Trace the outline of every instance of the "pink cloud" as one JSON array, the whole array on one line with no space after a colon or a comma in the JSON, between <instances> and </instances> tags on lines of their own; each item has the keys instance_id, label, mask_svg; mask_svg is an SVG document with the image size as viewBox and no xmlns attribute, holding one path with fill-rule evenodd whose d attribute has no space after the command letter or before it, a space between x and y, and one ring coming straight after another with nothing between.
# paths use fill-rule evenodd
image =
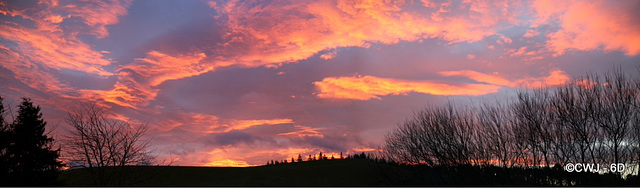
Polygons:
<instances>
[{"instance_id":1,"label":"pink cloud","mask_svg":"<svg viewBox=\"0 0 640 188\"><path fill-rule=\"evenodd\" d=\"M9 20L0 24L0 39L13 42L17 46L8 46L2 45L3 54L5 61L0 62L1 66L8 69L15 74L16 79L34 89L45 92L53 96L59 97L59 100L68 99L85 100L83 91L75 88L60 80L53 74L57 71L68 70L77 71L106 78L115 74L105 69L106 66L112 65L112 60L104 57L102 52L94 50L92 46L79 39L78 35L82 33L93 33L85 30L94 30L97 26L101 37L107 35L106 30L103 26L117 23L118 16L126 13L126 8L130 2L89 2L97 4L96 6L83 3L62 6L56 1L39 1L36 6L21 8L14 4L0 4L0 14L13 17L17 20L26 20L34 23L33 27L22 22ZM78 26L74 27L63 26L70 17L80 17L84 19L89 27ZM61 108L65 108L58 105L52 105ZM85 8L97 8L89 10ZM103 8L98 10L99 6Z\"/></svg>"},{"instance_id":2,"label":"pink cloud","mask_svg":"<svg viewBox=\"0 0 640 188\"><path fill-rule=\"evenodd\" d=\"M533 3L532 8L536 11L537 15L534 25L542 24L552 19L557 19L560 24L560 30L547 35L548 39L547 44L548 48L555 52L555 56L564 54L568 50L576 50L587 51L599 49L601 48L606 51L623 51L628 56L634 56L640 54L640 34L638 16L636 8L640 2L634 1L564 1L560 2L541 0Z\"/></svg>"},{"instance_id":3,"label":"pink cloud","mask_svg":"<svg viewBox=\"0 0 640 188\"><path fill-rule=\"evenodd\" d=\"M234 130L242 130L256 126L263 125L272 125L291 124L295 122L291 119L271 119L267 120L232 120L229 125L224 125L225 129L222 130L222 132L228 132Z\"/></svg>"},{"instance_id":4,"label":"pink cloud","mask_svg":"<svg viewBox=\"0 0 640 188\"><path fill-rule=\"evenodd\" d=\"M500 35L500 39L496 41L496 43L501 44L512 44L513 40L512 42L512 39L500 34L499 37Z\"/></svg>"},{"instance_id":5,"label":"pink cloud","mask_svg":"<svg viewBox=\"0 0 640 188\"><path fill-rule=\"evenodd\" d=\"M337 56L336 52L327 52L329 53L322 54L320 57L321 59L328 60L335 58L336 54Z\"/></svg>"},{"instance_id":6,"label":"pink cloud","mask_svg":"<svg viewBox=\"0 0 640 188\"><path fill-rule=\"evenodd\" d=\"M278 134L278 136L288 136L307 137L324 137L324 135L318 131L325 129L323 128L314 128L306 126L296 125L294 127L299 130L296 131L283 133Z\"/></svg>"},{"instance_id":7,"label":"pink cloud","mask_svg":"<svg viewBox=\"0 0 640 188\"><path fill-rule=\"evenodd\" d=\"M150 51L145 58L135 59L137 63L123 66L120 70L128 69L133 71L148 80L148 84L151 86L157 86L168 80L172 80L195 76L214 70L214 67L200 62L207 57L205 53L198 52L189 54L177 55L173 56L156 51Z\"/></svg>"},{"instance_id":8,"label":"pink cloud","mask_svg":"<svg viewBox=\"0 0 640 188\"><path fill-rule=\"evenodd\" d=\"M216 133L226 133L237 130L243 130L258 126L290 124L296 123L291 119L287 118L265 119L239 120L237 119L221 118L217 116L213 115L191 112L193 113L180 113L178 117L172 119L161 123L161 124L156 127L161 131L169 131L179 127L180 128L193 133L207 134Z\"/></svg>"},{"instance_id":9,"label":"pink cloud","mask_svg":"<svg viewBox=\"0 0 640 188\"><path fill-rule=\"evenodd\" d=\"M438 73L444 76L459 76L466 77L478 82L486 83L499 86L518 87L532 88L539 87L555 86L564 84L568 82L570 78L564 71L560 70L554 70L550 72L548 76L542 77L528 77L517 79L511 81L496 73L492 75L469 70L464 70L460 71L444 71Z\"/></svg>"},{"instance_id":10,"label":"pink cloud","mask_svg":"<svg viewBox=\"0 0 640 188\"><path fill-rule=\"evenodd\" d=\"M290 2L264 2L257 6L255 4L232 1L223 5L217 6L217 10L229 16L230 41L239 37L246 43L250 43L241 56L234 60L239 63L246 62L248 66L252 67L275 63L290 62L305 59L327 49L356 46L366 48L372 43L395 44L401 41L417 41L430 38L437 38L445 40L451 43L470 42L478 41L495 34L499 23L519 22L513 18L520 4L515 2L504 1L486 2L465 2L457 4L445 3L422 3L426 6L416 8L416 4L411 2L346 1ZM321 56L326 59L332 57L326 54ZM433 15L437 15L437 19L433 19Z\"/></svg>"},{"instance_id":11,"label":"pink cloud","mask_svg":"<svg viewBox=\"0 0 640 188\"><path fill-rule=\"evenodd\" d=\"M101 67L111 64L110 60L104 58L102 54L94 50L87 44L72 36L68 37L61 33L57 32L51 32L44 30L37 30L18 26L0 25L0 35L3 39L16 42L20 48L17 48L16 51L30 59L35 63L43 65L53 69L67 69L80 71L92 74L97 74L103 76L108 76L113 74L105 70Z\"/></svg>"},{"instance_id":12,"label":"pink cloud","mask_svg":"<svg viewBox=\"0 0 640 188\"><path fill-rule=\"evenodd\" d=\"M159 90L157 86L168 80L176 80L199 75L214 70L215 66L202 61L207 57L204 53L198 52L185 54L171 55L156 51L149 51L146 57L136 59L133 63L121 67L117 70L118 80L111 90L80 90L85 97L98 101L104 101L119 105L138 109L140 107L148 105L148 102L155 99Z\"/></svg>"},{"instance_id":13,"label":"pink cloud","mask_svg":"<svg viewBox=\"0 0 640 188\"><path fill-rule=\"evenodd\" d=\"M520 56L524 55L527 49L527 47L525 46L520 48L516 51L509 51L511 52L510 56Z\"/></svg>"},{"instance_id":14,"label":"pink cloud","mask_svg":"<svg viewBox=\"0 0 640 188\"><path fill-rule=\"evenodd\" d=\"M523 37L527 38L532 37L538 36L540 33L536 30L530 29L532 30L527 30L527 31Z\"/></svg>"},{"instance_id":15,"label":"pink cloud","mask_svg":"<svg viewBox=\"0 0 640 188\"><path fill-rule=\"evenodd\" d=\"M2 44L0 44L0 61L1 66L11 71L15 74L15 78L29 87L42 91L54 94L61 94L71 90L69 86L60 82L58 79L46 71L39 68L37 64L32 62L26 57L16 52L12 49ZM30 92L15 87L7 86L7 89L12 89L22 93L28 93Z\"/></svg>"},{"instance_id":16,"label":"pink cloud","mask_svg":"<svg viewBox=\"0 0 640 188\"><path fill-rule=\"evenodd\" d=\"M75 4L76 3L72 3L65 5L66 10L70 16L82 18L83 22L92 28L91 34L95 35L99 38L103 38L109 36L109 33L106 28L107 25L112 25L118 23L119 17L128 14L127 8L132 4L132 0L109 0L105 1L92 1Z\"/></svg>"}]
</instances>

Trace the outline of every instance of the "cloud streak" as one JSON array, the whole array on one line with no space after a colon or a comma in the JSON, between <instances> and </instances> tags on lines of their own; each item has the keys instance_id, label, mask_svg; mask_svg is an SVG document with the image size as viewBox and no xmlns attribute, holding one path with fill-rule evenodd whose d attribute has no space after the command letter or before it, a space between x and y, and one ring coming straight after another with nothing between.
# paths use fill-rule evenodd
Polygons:
<instances>
[{"instance_id":1,"label":"cloud streak","mask_svg":"<svg viewBox=\"0 0 640 188\"><path fill-rule=\"evenodd\" d=\"M286 118L270 119L262 119L242 120L222 118L212 115L197 113L181 113L176 119L167 122L161 127L161 131L169 131L178 128L195 133L209 134L216 133L227 133L232 131L243 130L258 126L290 124L296 123L291 119Z\"/></svg>"},{"instance_id":2,"label":"cloud streak","mask_svg":"<svg viewBox=\"0 0 640 188\"><path fill-rule=\"evenodd\" d=\"M497 92L499 86L480 84L448 84L429 81L414 81L386 78L380 78L372 76L364 76L359 75L351 77L330 77L313 83L318 90L317 97L327 99L343 99L360 100L381 99L380 96L393 95L405 95L411 92L421 93L435 95L467 95L471 96L480 95Z\"/></svg>"},{"instance_id":3,"label":"cloud streak","mask_svg":"<svg viewBox=\"0 0 640 188\"><path fill-rule=\"evenodd\" d=\"M512 87L523 87L527 88L542 87L556 86L564 84L568 82L570 78L564 71L560 70L555 70L550 72L548 76L544 77L532 78L528 78L518 79L514 81L510 81L497 74L486 74L475 71L467 70L460 71L443 71L438 73L444 76L459 76L466 77L478 82L486 83L494 85Z\"/></svg>"},{"instance_id":4,"label":"cloud streak","mask_svg":"<svg viewBox=\"0 0 640 188\"><path fill-rule=\"evenodd\" d=\"M318 131L325 129L323 128L315 128L304 126L299 125L295 125L295 127L297 130L297 131L282 133L278 134L278 136L288 136L307 137L324 137L324 135Z\"/></svg>"}]
</instances>

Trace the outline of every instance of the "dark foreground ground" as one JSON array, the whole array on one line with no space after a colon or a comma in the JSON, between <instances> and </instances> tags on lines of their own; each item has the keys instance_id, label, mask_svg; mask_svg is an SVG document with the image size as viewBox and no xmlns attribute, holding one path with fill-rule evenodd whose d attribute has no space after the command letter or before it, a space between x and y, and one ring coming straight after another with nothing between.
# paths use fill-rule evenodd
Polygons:
<instances>
[{"instance_id":1,"label":"dark foreground ground","mask_svg":"<svg viewBox=\"0 0 640 188\"><path fill-rule=\"evenodd\" d=\"M434 168L422 166L409 166L380 163L365 159L351 159L349 160L326 160L242 168L234 167L187 167L165 166L144 166L96 169L79 169L62 172L59 176L59 180L66 186L94 186L98 185L113 186L402 186L495 185L527 186L534 185L603 186L640 186L637 176L624 180L612 174L574 173L567 173L560 169L504 169L496 167L442 167Z\"/></svg>"}]
</instances>

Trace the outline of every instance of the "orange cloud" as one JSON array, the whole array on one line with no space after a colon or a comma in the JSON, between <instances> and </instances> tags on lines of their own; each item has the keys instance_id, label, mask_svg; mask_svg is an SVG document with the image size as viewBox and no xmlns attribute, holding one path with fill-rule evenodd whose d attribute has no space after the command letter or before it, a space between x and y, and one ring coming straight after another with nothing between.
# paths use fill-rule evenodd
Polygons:
<instances>
[{"instance_id":1,"label":"orange cloud","mask_svg":"<svg viewBox=\"0 0 640 188\"><path fill-rule=\"evenodd\" d=\"M561 55L570 49L586 51L598 49L602 47L605 51L621 50L628 56L634 56L640 54L640 23L637 18L638 16L636 8L640 3L636 1L567 1L560 2L544 0L540 0L533 3L532 7L537 13L537 19L534 25L542 24L553 18L558 19L560 23L560 30L547 35L548 39L547 44L548 48L555 52L555 55Z\"/></svg>"},{"instance_id":2,"label":"orange cloud","mask_svg":"<svg viewBox=\"0 0 640 188\"><path fill-rule=\"evenodd\" d=\"M570 79L566 72L559 70L550 71L549 76L536 78L529 78L519 79L514 81L510 81L495 73L491 75L469 70L463 70L461 71L444 71L438 73L444 76L460 76L469 78L475 81L495 85L513 87L527 87L525 88L542 87L566 84Z\"/></svg>"},{"instance_id":3,"label":"orange cloud","mask_svg":"<svg viewBox=\"0 0 640 188\"><path fill-rule=\"evenodd\" d=\"M83 33L86 27L60 27L69 18L87 16L83 14L75 14L71 12L78 6L59 6L58 1L40 1L34 6L21 9L14 5L0 4L0 13L13 17L17 20L21 19L29 21L34 25L25 26L24 22L7 20L0 25L0 39L15 43L15 47L2 45L4 61L0 62L1 66L7 68L15 74L16 79L32 88L60 98L58 100L69 99L82 100L85 94L61 81L56 77L52 75L53 70L73 70L104 77L115 75L103 68L112 64L111 60L104 57L102 52L96 51L88 44L77 38L78 34ZM98 25L105 25L117 23L117 16L108 18L112 20ZM98 12L90 13L95 17L104 17ZM106 5L120 2L98 3ZM113 13L112 9L102 11L108 13ZM95 10L82 10L86 12Z\"/></svg>"},{"instance_id":4,"label":"orange cloud","mask_svg":"<svg viewBox=\"0 0 640 188\"><path fill-rule=\"evenodd\" d=\"M221 132L228 132L234 130L242 130L261 125L275 125L286 124L290 124L294 123L292 119L272 119L268 120L235 120L231 121L229 125L225 126L226 128Z\"/></svg>"},{"instance_id":5,"label":"orange cloud","mask_svg":"<svg viewBox=\"0 0 640 188\"><path fill-rule=\"evenodd\" d=\"M15 78L26 85L37 90L53 94L60 94L68 92L73 89L62 83L56 78L48 72L38 68L38 65L29 60L29 59L14 51L14 49L8 47L3 44L0 44L0 60L0 66L9 70L15 74ZM15 87L7 86L10 89L18 91L25 94L30 92L21 90Z\"/></svg>"},{"instance_id":6,"label":"orange cloud","mask_svg":"<svg viewBox=\"0 0 640 188\"><path fill-rule=\"evenodd\" d=\"M111 73L101 68L111 63L108 59L104 59L102 54L91 49L89 45L73 37L66 37L61 33L44 31L17 26L5 25L0 25L0 37L6 40L16 42L20 48L16 51L36 63L41 64L53 69L64 69L75 70L98 75L105 76L114 75Z\"/></svg>"},{"instance_id":7,"label":"orange cloud","mask_svg":"<svg viewBox=\"0 0 640 188\"><path fill-rule=\"evenodd\" d=\"M321 81L317 81L313 83L320 93L316 95L320 98L347 99L359 100L382 99L378 96L406 94L410 92L422 93L436 95L480 95L497 92L499 86L480 84L460 84L456 85L432 82L433 81L411 81L386 78L380 78L372 76L355 76L353 77L333 77L325 78Z\"/></svg>"},{"instance_id":8,"label":"orange cloud","mask_svg":"<svg viewBox=\"0 0 640 188\"><path fill-rule=\"evenodd\" d=\"M575 85L576 85L583 88L588 89L589 89L598 84L597 82L592 81L588 79L585 79L581 80L575 83Z\"/></svg>"},{"instance_id":9,"label":"orange cloud","mask_svg":"<svg viewBox=\"0 0 640 188\"><path fill-rule=\"evenodd\" d=\"M508 1L485 2L467 1L454 5L447 3L421 2L424 6L417 2L397 1L393 2L375 1L355 1L328 1L306 2L291 1L287 2L263 2L259 5L237 1L232 1L222 5L215 6L216 10L228 16L229 30L229 41L226 45L234 44L240 41L251 44L245 48L242 56L235 60L252 67L284 62L292 62L305 59L327 49L333 49L337 47L349 47L354 46L368 48L371 43L395 44L401 41L417 41L430 38L441 38L451 43L466 42L474 42L495 34L497 29L496 25L506 22L511 23L516 23L515 15L520 3ZM331 58L330 54L323 54L322 58L327 59Z\"/></svg>"},{"instance_id":10,"label":"orange cloud","mask_svg":"<svg viewBox=\"0 0 640 188\"><path fill-rule=\"evenodd\" d=\"M146 106L150 100L154 99L157 95L158 90L152 88L147 85L141 84L131 77L131 73L127 72L120 72L119 74L118 81L114 84L113 89L109 90L92 90L82 89L78 91L82 94L83 98L89 99L93 101L103 101L122 106L137 109L141 106Z\"/></svg>"},{"instance_id":11,"label":"orange cloud","mask_svg":"<svg viewBox=\"0 0 640 188\"><path fill-rule=\"evenodd\" d=\"M105 59L101 53L93 50L91 46L78 39L77 36L85 28L79 27L68 27L63 30L60 25L65 19L73 17L79 17L83 19L87 25L91 27L93 33L98 33L98 37L103 37L109 34L104 26L118 23L118 17L127 13L127 9L132 1L115 1L105 2L101 1L91 2L85 2L78 4L69 4L65 6L58 6L58 1L41 1L34 7L23 9L18 9L11 6L0 6L0 13L27 20L34 22L36 28L24 26L18 23L6 22L0 25L0 37L6 40L16 42L20 48L18 52L38 64L42 64L54 69L66 69L80 71L92 74L97 74L103 76L109 76L114 75L101 67L112 64L109 59Z\"/></svg>"},{"instance_id":12,"label":"orange cloud","mask_svg":"<svg viewBox=\"0 0 640 188\"><path fill-rule=\"evenodd\" d=\"M504 86L513 86L512 82L503 78L496 73L492 75L469 70L463 70L461 71L445 71L439 72L440 75L447 76L461 76L466 77L478 82L488 83L488 84Z\"/></svg>"},{"instance_id":13,"label":"orange cloud","mask_svg":"<svg viewBox=\"0 0 640 188\"><path fill-rule=\"evenodd\" d=\"M155 126L159 131L166 132L179 127L186 130L190 132L199 133L208 133L212 132L211 130L216 128L220 126L220 118L216 116L212 115L196 113L180 113L179 116L172 118L162 122Z\"/></svg>"},{"instance_id":14,"label":"orange cloud","mask_svg":"<svg viewBox=\"0 0 640 188\"><path fill-rule=\"evenodd\" d=\"M566 84L569 80L570 82L570 78L564 71L558 70L553 70L555 71L551 71L549 76L545 77L537 78L531 78L519 80L517 82L518 84L528 88L554 86Z\"/></svg>"},{"instance_id":15,"label":"orange cloud","mask_svg":"<svg viewBox=\"0 0 640 188\"><path fill-rule=\"evenodd\" d=\"M128 69L133 71L143 77L143 79L148 79L148 86L157 86L168 80L174 80L199 75L214 70L214 66L203 63L200 62L207 57L205 53L197 53L182 55L172 56L156 51L150 51L145 58L136 59L137 63L124 66L120 70Z\"/></svg>"},{"instance_id":16,"label":"orange cloud","mask_svg":"<svg viewBox=\"0 0 640 188\"><path fill-rule=\"evenodd\" d=\"M297 131L282 133L278 134L278 136L288 136L307 137L319 137L323 138L325 136L318 131L325 129L323 128L314 128L305 126L297 125L293 126L297 129L299 130Z\"/></svg>"},{"instance_id":17,"label":"orange cloud","mask_svg":"<svg viewBox=\"0 0 640 188\"><path fill-rule=\"evenodd\" d=\"M65 7L68 12L70 16L82 18L83 22L92 28L91 34L95 35L99 38L103 38L108 36L109 34L106 28L107 25L112 25L118 23L118 17L128 14L127 8L132 4L132 0L110 0L106 1L94 1L84 2L77 4L67 4Z\"/></svg>"},{"instance_id":18,"label":"orange cloud","mask_svg":"<svg viewBox=\"0 0 640 188\"><path fill-rule=\"evenodd\" d=\"M329 53L322 54L320 57L321 59L328 60L335 58L337 54L335 53L337 52L327 52Z\"/></svg>"},{"instance_id":19,"label":"orange cloud","mask_svg":"<svg viewBox=\"0 0 640 188\"><path fill-rule=\"evenodd\" d=\"M222 119L216 116L212 115L196 113L187 113L179 115L180 117L164 122L157 127L162 131L167 131L179 127L190 132L207 134L214 133L225 133L236 130L244 130L252 127L266 125L272 125L291 124L296 123L291 119L286 118L272 119L237 120L235 119Z\"/></svg>"},{"instance_id":20,"label":"orange cloud","mask_svg":"<svg viewBox=\"0 0 640 188\"><path fill-rule=\"evenodd\" d=\"M502 22L514 22L510 15L515 14L510 10L519 5L514 3L498 2L464 2L455 6L450 3L436 3L431 6L422 7L422 11L408 9L413 3L396 3L361 1L344 1L332 2L324 1L308 3L296 2L273 2L261 7L233 1L223 4L209 3L210 7L228 15L229 32L226 36L229 40L224 44L230 51L218 53L219 57L208 57L205 53L199 52L180 54L168 54L157 51L149 51L146 57L137 59L131 64L121 67L117 71L118 81L111 90L81 90L82 96L88 96L94 100L102 100L126 107L139 108L144 106L158 94L157 86L168 80L175 80L198 75L215 70L218 67L237 65L248 67L267 66L276 68L282 64L308 58L322 51L339 47L357 46L368 48L371 42L393 44L403 41L415 41L427 38L439 38L452 42L474 42L496 33L495 25ZM109 35L104 26L118 23L118 17L127 14L127 9L131 4L130 0L79 4L71 3L57 7L68 11L68 15L47 14L51 23L63 22L65 18L78 17L92 29L91 33L101 38ZM84 71L92 71L104 75L114 75L101 69L110 61L101 59L102 53L92 51L80 52L94 56L81 59L84 62L92 62L96 65L74 68ZM321 55L323 59L335 58L336 51ZM436 19L431 19L430 13L438 14ZM65 65L58 63L51 63L57 66ZM242 51L238 56L238 46ZM72 65L85 65L78 62ZM467 11L472 13L459 13Z\"/></svg>"},{"instance_id":21,"label":"orange cloud","mask_svg":"<svg viewBox=\"0 0 640 188\"><path fill-rule=\"evenodd\" d=\"M377 151L377 149L372 148L360 147L358 148L351 149L354 151L357 152L368 152Z\"/></svg>"},{"instance_id":22,"label":"orange cloud","mask_svg":"<svg viewBox=\"0 0 640 188\"><path fill-rule=\"evenodd\" d=\"M204 53L199 52L188 54L170 55L156 51L150 51L145 58L137 58L133 63L121 67L117 70L118 80L111 90L79 90L83 95L94 100L101 100L122 106L136 108L142 107L147 105L149 101L154 100L159 90L155 87L166 81L171 80L175 80L199 75L214 70L215 66L202 61L207 57Z\"/></svg>"}]
</instances>

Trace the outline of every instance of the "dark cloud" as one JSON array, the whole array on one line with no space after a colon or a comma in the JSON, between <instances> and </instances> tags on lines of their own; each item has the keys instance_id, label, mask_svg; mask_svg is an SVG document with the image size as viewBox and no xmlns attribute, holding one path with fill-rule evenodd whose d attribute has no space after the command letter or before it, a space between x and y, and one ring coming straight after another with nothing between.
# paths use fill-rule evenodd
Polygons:
<instances>
[{"instance_id":1,"label":"dark cloud","mask_svg":"<svg viewBox=\"0 0 640 188\"><path fill-rule=\"evenodd\" d=\"M205 143L210 144L216 146L220 146L237 145L242 144L253 145L253 143L258 142L273 142L270 140L268 140L260 136L256 136L254 135L248 134L242 131L232 131L225 133L211 134L205 137L207 139Z\"/></svg>"}]
</instances>

